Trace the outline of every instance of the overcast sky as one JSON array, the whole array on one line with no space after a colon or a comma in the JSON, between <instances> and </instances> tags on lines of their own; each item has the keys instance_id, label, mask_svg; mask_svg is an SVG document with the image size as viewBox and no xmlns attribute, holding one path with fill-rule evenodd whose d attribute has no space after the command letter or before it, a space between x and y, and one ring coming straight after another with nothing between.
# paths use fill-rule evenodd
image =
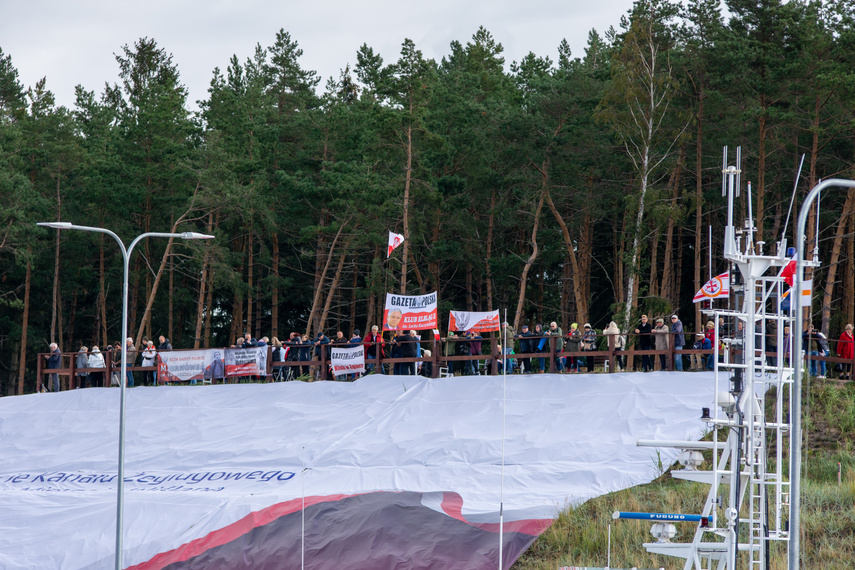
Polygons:
<instances>
[{"instance_id":1,"label":"overcast sky","mask_svg":"<svg viewBox=\"0 0 855 570\"><path fill-rule=\"evenodd\" d=\"M80 84L100 95L106 82L118 82L118 68L113 54L142 37L154 38L160 47L172 54L184 84L189 88L189 106L195 110L197 100L205 98L214 67L225 69L233 53L243 62L252 55L256 44L271 46L280 27L285 29L304 51L301 66L318 72L322 78L320 88L348 64L354 65L356 51L364 42L381 54L386 64L397 60L403 40L410 37L427 58L439 59L448 54L450 41L468 42L480 26L484 25L503 46L506 64L519 60L529 52L557 60L557 47L563 37L569 42L574 57L583 55L589 31L594 28L602 35L611 25L618 29L620 17L630 9L633 0L426 0L415 2L404 0L150 0L131 2L121 0L0 0L0 47L16 67L22 84L27 88L44 76L59 105L73 105L75 85Z\"/></svg>"}]
</instances>

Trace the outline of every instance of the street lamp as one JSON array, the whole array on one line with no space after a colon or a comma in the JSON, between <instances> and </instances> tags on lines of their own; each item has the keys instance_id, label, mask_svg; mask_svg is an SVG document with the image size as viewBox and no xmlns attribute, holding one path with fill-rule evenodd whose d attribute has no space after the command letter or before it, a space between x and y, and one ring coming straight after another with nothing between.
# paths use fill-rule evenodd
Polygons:
<instances>
[{"instance_id":1,"label":"street lamp","mask_svg":"<svg viewBox=\"0 0 855 570\"><path fill-rule=\"evenodd\" d=\"M153 232L146 232L136 237L127 248L119 237L113 232L103 228L77 225L67 222L43 222L36 225L57 229L69 229L102 233L109 235L119 244L123 257L122 323L121 342L124 343L127 337L129 266L130 255L138 242L144 238L151 237L163 237L187 239L212 239L216 236L192 232L175 233ZM115 570L122 570L123 509L124 467L124 435L125 421L124 417L126 396L127 368L127 347L125 347L125 356L122 360L120 382L119 431L118 470L117 483L117 510Z\"/></svg>"},{"instance_id":2,"label":"street lamp","mask_svg":"<svg viewBox=\"0 0 855 570\"><path fill-rule=\"evenodd\" d=\"M800 304L805 254L805 226L814 201L822 190L832 187L855 189L855 181L842 179L830 179L821 182L814 187L805 198L798 217L796 239L797 252L795 270L793 277L792 296L796 308L795 315L795 330L792 334L793 342L793 357L797 364L794 368L793 393L793 404L791 414L791 436L793 452L790 459L790 541L788 555L788 570L798 570L800 562L800 501L802 446L802 435L801 416L802 401L801 392L803 369L802 344L803 324L803 309Z\"/></svg>"}]
</instances>

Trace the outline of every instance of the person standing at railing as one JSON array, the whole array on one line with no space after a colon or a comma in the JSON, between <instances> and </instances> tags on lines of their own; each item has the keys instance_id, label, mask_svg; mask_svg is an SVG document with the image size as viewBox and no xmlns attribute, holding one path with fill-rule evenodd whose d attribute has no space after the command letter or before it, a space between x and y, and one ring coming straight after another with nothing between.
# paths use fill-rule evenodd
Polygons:
<instances>
[{"instance_id":1,"label":"person standing at railing","mask_svg":"<svg viewBox=\"0 0 855 570\"><path fill-rule=\"evenodd\" d=\"M555 337L554 341L552 338L547 340L555 344L550 348L555 356L556 371L560 372L564 370L564 365L560 356L560 354L563 350L564 346L564 338L562 328L558 327L557 322L554 321L550 323L547 333L550 337Z\"/></svg>"},{"instance_id":2,"label":"person standing at railing","mask_svg":"<svg viewBox=\"0 0 855 570\"><path fill-rule=\"evenodd\" d=\"M656 326L653 330L653 334L655 335L655 350L660 351L665 351L669 350L669 328L664 323L664 319L660 318L656 318ZM667 370L667 354L659 354L660 369L663 371Z\"/></svg>"},{"instance_id":3,"label":"person standing at railing","mask_svg":"<svg viewBox=\"0 0 855 570\"><path fill-rule=\"evenodd\" d=\"M691 354L690 359L692 364L690 369L695 370L703 371L706 367L707 356L702 354ZM710 349L712 345L710 343L703 333L696 333L696 340L692 347L695 350L699 350Z\"/></svg>"},{"instance_id":4,"label":"person standing at railing","mask_svg":"<svg viewBox=\"0 0 855 570\"><path fill-rule=\"evenodd\" d=\"M581 332L578 328L578 324L574 322L571 324L566 345L568 353L571 353L567 357L566 368L572 373L577 373L579 370L579 357L574 354L580 351L582 336Z\"/></svg>"},{"instance_id":5,"label":"person standing at railing","mask_svg":"<svg viewBox=\"0 0 855 570\"><path fill-rule=\"evenodd\" d=\"M850 379L851 371L851 362L855 353L855 338L853 338L853 324L847 324L843 333L840 335L836 349L838 357L843 358L849 361L842 364L841 379Z\"/></svg>"},{"instance_id":6,"label":"person standing at railing","mask_svg":"<svg viewBox=\"0 0 855 570\"><path fill-rule=\"evenodd\" d=\"M371 329L370 333L366 336L364 340L366 364L366 374L374 371L376 364L375 362L369 362L368 359L376 359L384 356L384 350L385 342L382 336L379 332L379 327L375 324Z\"/></svg>"},{"instance_id":7,"label":"person standing at railing","mask_svg":"<svg viewBox=\"0 0 855 570\"><path fill-rule=\"evenodd\" d=\"M520 334L517 337L519 341L521 354L526 354L534 352L534 346L535 342L527 325L522 325ZM521 373L526 373L531 374L532 372L531 360L528 356L524 358L520 358L520 367Z\"/></svg>"},{"instance_id":8,"label":"person standing at railing","mask_svg":"<svg viewBox=\"0 0 855 570\"><path fill-rule=\"evenodd\" d=\"M584 323L584 331L582 335L582 351L596 351L597 347L597 340L596 331L591 327L590 323ZM585 357L587 370L590 374L594 372L595 359L593 355Z\"/></svg>"},{"instance_id":9,"label":"person standing at railing","mask_svg":"<svg viewBox=\"0 0 855 570\"><path fill-rule=\"evenodd\" d=\"M539 323L535 325L535 329L533 333L534 339L534 345L537 353L542 353L548 351L548 340L545 335L542 325ZM538 360L539 372L544 372L545 368L545 357L539 357Z\"/></svg>"},{"instance_id":10,"label":"person standing at railing","mask_svg":"<svg viewBox=\"0 0 855 570\"><path fill-rule=\"evenodd\" d=\"M608 335L612 335L614 338L613 343L614 351L618 353L626 350L627 335L622 335L619 328L615 321L611 321L608 326L604 329L603 334ZM616 354L616 371L621 371L625 369L626 365L626 356L624 355Z\"/></svg>"},{"instance_id":11,"label":"person standing at railing","mask_svg":"<svg viewBox=\"0 0 855 570\"><path fill-rule=\"evenodd\" d=\"M93 368L106 369L106 363L103 355L100 351L98 345L92 347L92 351L89 357L88 368ZM90 373L91 385L95 387L104 387L104 371L99 371Z\"/></svg>"},{"instance_id":12,"label":"person standing at railing","mask_svg":"<svg viewBox=\"0 0 855 570\"><path fill-rule=\"evenodd\" d=\"M45 355L47 369L59 369L61 365L61 351L56 343L51 343L49 347L51 351L50 355ZM50 373L50 384L49 391L58 392L60 391L59 377L58 373Z\"/></svg>"},{"instance_id":13,"label":"person standing at railing","mask_svg":"<svg viewBox=\"0 0 855 570\"><path fill-rule=\"evenodd\" d=\"M638 349L644 351L652 349L652 325L648 320L647 315L641 315L641 323L638 328L635 329L635 333L638 335ZM641 356L642 362L642 368L643 372L652 371L653 367L652 361L649 355L645 354Z\"/></svg>"},{"instance_id":14,"label":"person standing at railing","mask_svg":"<svg viewBox=\"0 0 855 570\"><path fill-rule=\"evenodd\" d=\"M456 352L456 343L458 336L453 331L449 331L447 338L442 338L441 341L443 344L443 355L446 357L454 356ZM453 377L454 371L454 361L446 361L448 374Z\"/></svg>"},{"instance_id":15,"label":"person standing at railing","mask_svg":"<svg viewBox=\"0 0 855 570\"><path fill-rule=\"evenodd\" d=\"M410 330L395 337L394 342L399 345L399 353L401 358L416 358L418 355L418 340L414 331ZM405 375L415 375L415 362L406 362L400 364L400 374Z\"/></svg>"},{"instance_id":16,"label":"person standing at railing","mask_svg":"<svg viewBox=\"0 0 855 570\"><path fill-rule=\"evenodd\" d=\"M81 346L76 356L75 367L78 369L88 368L89 358L87 346ZM77 388L85 388L89 380L89 374L86 372L77 372L76 374L78 383Z\"/></svg>"},{"instance_id":17,"label":"person standing at railing","mask_svg":"<svg viewBox=\"0 0 855 570\"><path fill-rule=\"evenodd\" d=\"M147 341L146 345L142 353L142 366L153 367L156 363L156 356L157 352L154 345L153 341ZM156 371L146 371L144 374L144 379L143 384L146 385L156 386L156 379L157 375Z\"/></svg>"},{"instance_id":18,"label":"person standing at railing","mask_svg":"<svg viewBox=\"0 0 855 570\"><path fill-rule=\"evenodd\" d=\"M685 339L682 322L679 319L677 315L671 315L671 333L674 345L675 352L674 357L675 364L674 369L676 371L683 371L683 357L681 353L685 345Z\"/></svg>"}]
</instances>

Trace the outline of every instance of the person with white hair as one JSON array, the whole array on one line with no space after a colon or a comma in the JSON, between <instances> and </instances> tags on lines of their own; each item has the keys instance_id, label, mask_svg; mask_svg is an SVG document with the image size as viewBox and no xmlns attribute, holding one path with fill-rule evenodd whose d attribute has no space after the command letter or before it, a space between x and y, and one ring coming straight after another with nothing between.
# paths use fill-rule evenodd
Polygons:
<instances>
[{"instance_id":1,"label":"person with white hair","mask_svg":"<svg viewBox=\"0 0 855 570\"><path fill-rule=\"evenodd\" d=\"M47 362L47 370L53 370L61 368L61 352L57 344L58 343L50 343L50 349L51 353L49 355L45 355ZM50 373L50 384L49 391L58 392L60 391L59 377L57 372Z\"/></svg>"},{"instance_id":2,"label":"person with white hair","mask_svg":"<svg viewBox=\"0 0 855 570\"><path fill-rule=\"evenodd\" d=\"M153 341L148 341L142 353L142 366L150 367L155 366L157 353ZM142 384L155 386L157 385L156 378L156 371L146 371L144 374L144 380Z\"/></svg>"},{"instance_id":3,"label":"person with white hair","mask_svg":"<svg viewBox=\"0 0 855 570\"><path fill-rule=\"evenodd\" d=\"M76 357L75 365L78 370L88 368L88 348L85 346L81 346ZM76 374L78 381L77 388L85 388L89 380L89 376L88 372L82 372L78 371Z\"/></svg>"},{"instance_id":4,"label":"person with white hair","mask_svg":"<svg viewBox=\"0 0 855 570\"><path fill-rule=\"evenodd\" d=\"M105 360L97 345L92 347L92 351L89 357L89 368L106 368ZM90 385L96 387L104 387L104 374L103 370L98 372L91 372L90 375L91 381Z\"/></svg>"}]
</instances>

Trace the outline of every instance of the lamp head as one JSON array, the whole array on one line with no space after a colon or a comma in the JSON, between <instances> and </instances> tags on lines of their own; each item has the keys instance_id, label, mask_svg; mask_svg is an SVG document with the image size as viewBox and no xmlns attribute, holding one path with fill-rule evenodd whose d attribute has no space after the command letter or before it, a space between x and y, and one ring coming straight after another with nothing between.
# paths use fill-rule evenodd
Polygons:
<instances>
[{"instance_id":1,"label":"lamp head","mask_svg":"<svg viewBox=\"0 0 855 570\"><path fill-rule=\"evenodd\" d=\"M70 229L73 225L69 222L40 222L36 224L39 226L52 228L56 229Z\"/></svg>"},{"instance_id":2,"label":"lamp head","mask_svg":"<svg viewBox=\"0 0 855 570\"><path fill-rule=\"evenodd\" d=\"M213 235L204 234L196 232L184 232L180 235L182 239L213 239L216 237Z\"/></svg>"}]
</instances>

